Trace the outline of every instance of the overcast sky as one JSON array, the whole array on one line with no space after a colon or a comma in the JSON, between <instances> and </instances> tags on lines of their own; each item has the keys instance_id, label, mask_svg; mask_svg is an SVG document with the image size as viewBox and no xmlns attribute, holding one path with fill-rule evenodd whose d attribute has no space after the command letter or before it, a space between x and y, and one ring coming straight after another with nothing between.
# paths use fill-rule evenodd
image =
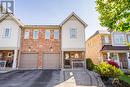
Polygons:
<instances>
[{"instance_id":1,"label":"overcast sky","mask_svg":"<svg viewBox=\"0 0 130 87\"><path fill-rule=\"evenodd\" d=\"M103 29L100 25L98 19L98 12L96 12L95 5L96 7L95 0L15 0L15 15L16 17L21 19L25 24L35 24L43 25L60 24L67 16L73 12L74 12L89 25L88 26L86 29L86 39L90 37L96 30Z\"/></svg>"}]
</instances>

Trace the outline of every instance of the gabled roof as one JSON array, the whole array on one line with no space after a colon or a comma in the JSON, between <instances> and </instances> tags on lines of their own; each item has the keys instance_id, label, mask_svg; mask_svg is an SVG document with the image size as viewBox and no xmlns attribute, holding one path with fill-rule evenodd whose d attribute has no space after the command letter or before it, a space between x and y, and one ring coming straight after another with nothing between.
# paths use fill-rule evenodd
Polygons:
<instances>
[{"instance_id":1,"label":"gabled roof","mask_svg":"<svg viewBox=\"0 0 130 87\"><path fill-rule=\"evenodd\" d=\"M11 17L18 25L23 27L25 25L19 20L21 19L17 19L13 14L9 13L5 14L0 17L0 23L8 17Z\"/></svg>"},{"instance_id":2,"label":"gabled roof","mask_svg":"<svg viewBox=\"0 0 130 87\"><path fill-rule=\"evenodd\" d=\"M109 34L111 33L107 30L99 30L95 33L100 34Z\"/></svg>"},{"instance_id":3,"label":"gabled roof","mask_svg":"<svg viewBox=\"0 0 130 87\"><path fill-rule=\"evenodd\" d=\"M87 27L87 24L78 16L73 12L65 19L64 20L60 25L61 26L62 26L73 16L77 19L86 27Z\"/></svg>"},{"instance_id":4,"label":"gabled roof","mask_svg":"<svg viewBox=\"0 0 130 87\"><path fill-rule=\"evenodd\" d=\"M89 37L87 41L91 39L93 37L99 34L109 34L111 33L107 30L97 30L93 35Z\"/></svg>"}]
</instances>

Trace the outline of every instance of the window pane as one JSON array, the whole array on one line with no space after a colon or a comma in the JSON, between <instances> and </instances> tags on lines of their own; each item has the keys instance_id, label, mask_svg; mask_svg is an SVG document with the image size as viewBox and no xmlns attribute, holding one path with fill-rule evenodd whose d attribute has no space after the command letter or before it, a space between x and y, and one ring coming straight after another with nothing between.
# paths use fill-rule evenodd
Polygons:
<instances>
[{"instance_id":1,"label":"window pane","mask_svg":"<svg viewBox=\"0 0 130 87\"><path fill-rule=\"evenodd\" d=\"M109 43L109 36L104 36L104 41L105 43Z\"/></svg>"},{"instance_id":2,"label":"window pane","mask_svg":"<svg viewBox=\"0 0 130 87\"><path fill-rule=\"evenodd\" d=\"M38 39L38 30L34 30L33 33L33 39Z\"/></svg>"},{"instance_id":3,"label":"window pane","mask_svg":"<svg viewBox=\"0 0 130 87\"><path fill-rule=\"evenodd\" d=\"M25 31L24 35L24 39L29 39L29 31Z\"/></svg>"},{"instance_id":4,"label":"window pane","mask_svg":"<svg viewBox=\"0 0 130 87\"><path fill-rule=\"evenodd\" d=\"M121 45L125 43L125 35L114 35L114 40L116 44L121 44Z\"/></svg>"},{"instance_id":5,"label":"window pane","mask_svg":"<svg viewBox=\"0 0 130 87\"><path fill-rule=\"evenodd\" d=\"M77 38L77 29L73 28L71 29L70 30L70 38Z\"/></svg>"},{"instance_id":6,"label":"window pane","mask_svg":"<svg viewBox=\"0 0 130 87\"><path fill-rule=\"evenodd\" d=\"M54 30L54 39L59 39L59 30Z\"/></svg>"},{"instance_id":7,"label":"window pane","mask_svg":"<svg viewBox=\"0 0 130 87\"><path fill-rule=\"evenodd\" d=\"M128 36L128 41L130 44L130 36Z\"/></svg>"},{"instance_id":8,"label":"window pane","mask_svg":"<svg viewBox=\"0 0 130 87\"><path fill-rule=\"evenodd\" d=\"M3 36L5 38L10 38L11 34L11 28L5 28Z\"/></svg>"},{"instance_id":9,"label":"window pane","mask_svg":"<svg viewBox=\"0 0 130 87\"><path fill-rule=\"evenodd\" d=\"M45 35L45 39L50 39L50 30L46 30Z\"/></svg>"}]
</instances>

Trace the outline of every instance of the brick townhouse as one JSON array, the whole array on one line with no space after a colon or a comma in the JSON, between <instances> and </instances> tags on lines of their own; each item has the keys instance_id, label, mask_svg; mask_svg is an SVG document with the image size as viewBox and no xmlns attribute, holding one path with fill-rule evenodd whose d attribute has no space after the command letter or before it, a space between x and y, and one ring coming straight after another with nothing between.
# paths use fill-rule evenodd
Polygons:
<instances>
[{"instance_id":1,"label":"brick townhouse","mask_svg":"<svg viewBox=\"0 0 130 87\"><path fill-rule=\"evenodd\" d=\"M58 25L28 25L24 24L12 14L5 14L0 17L0 63L1 67L8 68L12 68L17 69L15 68L24 69L53 69L68 68L72 69L73 68L83 68L85 67L84 63L85 55L85 29L87 25L86 23L73 12L60 24Z\"/></svg>"},{"instance_id":2,"label":"brick townhouse","mask_svg":"<svg viewBox=\"0 0 130 87\"><path fill-rule=\"evenodd\" d=\"M95 32L95 34L90 37L86 42L86 56L87 58L91 58L94 63L97 64L98 64L104 61L110 60L110 59L115 61L116 62L117 62L121 69L122 68L130 68L130 48L126 45L126 41L128 43L130 43L130 33L128 32L129 33L121 32L111 32L111 33L106 30L99 30Z\"/></svg>"},{"instance_id":3,"label":"brick townhouse","mask_svg":"<svg viewBox=\"0 0 130 87\"><path fill-rule=\"evenodd\" d=\"M44 65L44 68L59 68L61 64L60 65L61 53L61 31L60 26L56 25L25 25L23 30L22 31L22 37L21 56L20 63L19 67L22 68L26 68L24 67L31 68L43 68Z\"/></svg>"}]
</instances>

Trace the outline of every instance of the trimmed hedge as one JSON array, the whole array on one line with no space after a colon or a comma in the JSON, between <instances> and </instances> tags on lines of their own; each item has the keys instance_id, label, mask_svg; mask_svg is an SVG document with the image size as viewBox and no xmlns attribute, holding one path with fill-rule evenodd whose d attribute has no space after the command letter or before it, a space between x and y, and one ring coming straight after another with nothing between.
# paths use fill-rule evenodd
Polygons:
<instances>
[{"instance_id":1,"label":"trimmed hedge","mask_svg":"<svg viewBox=\"0 0 130 87\"><path fill-rule=\"evenodd\" d=\"M94 71L94 66L95 66L90 58L87 58L86 61L86 67L87 69L92 71L93 69Z\"/></svg>"}]
</instances>

